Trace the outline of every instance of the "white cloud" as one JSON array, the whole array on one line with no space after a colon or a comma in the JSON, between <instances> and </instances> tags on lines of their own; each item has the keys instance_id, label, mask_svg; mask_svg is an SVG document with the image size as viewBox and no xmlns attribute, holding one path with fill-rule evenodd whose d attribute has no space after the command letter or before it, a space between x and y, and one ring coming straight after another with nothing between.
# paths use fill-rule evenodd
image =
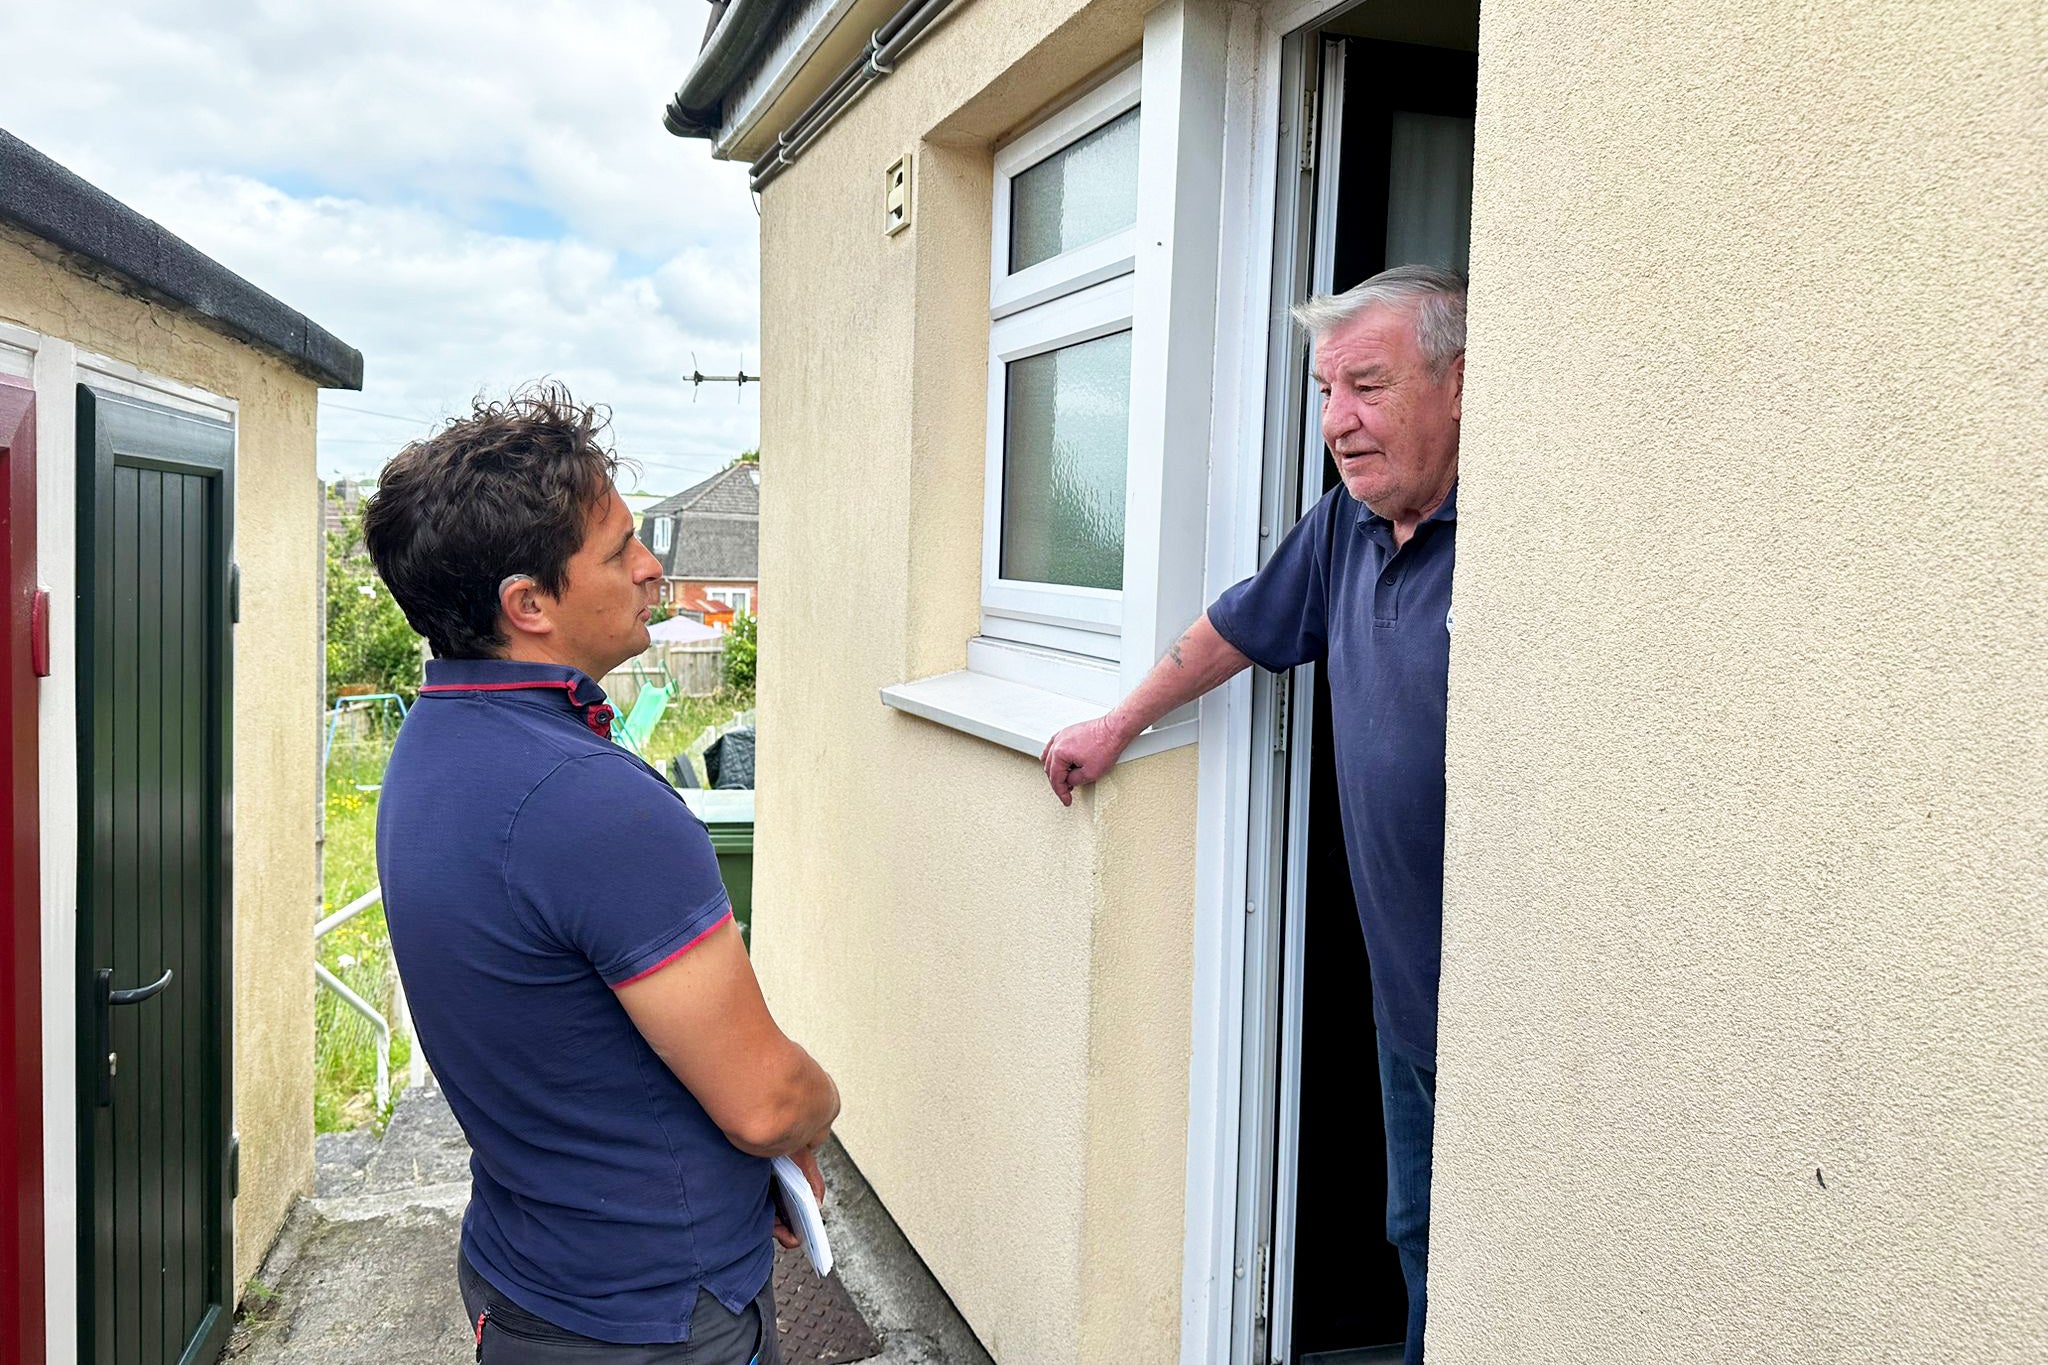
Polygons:
<instances>
[{"instance_id":1,"label":"white cloud","mask_svg":"<svg viewBox=\"0 0 2048 1365\"><path fill-rule=\"evenodd\" d=\"M581 397L611 404L621 453L647 459L646 486L676 489L758 440L755 392L709 387L694 399L682 379L694 356L706 372L753 371L758 323L757 225L742 168L712 161L703 142L676 140L660 127L661 110L693 60L705 12L694 5L363 1L348 5L129 2L18 7L8 16L9 50L26 55L0 93L1 124L363 350L365 391L323 401L322 473L367 472L418 429L351 408L428 419L464 410L469 396L546 374L566 379Z\"/></svg>"}]
</instances>

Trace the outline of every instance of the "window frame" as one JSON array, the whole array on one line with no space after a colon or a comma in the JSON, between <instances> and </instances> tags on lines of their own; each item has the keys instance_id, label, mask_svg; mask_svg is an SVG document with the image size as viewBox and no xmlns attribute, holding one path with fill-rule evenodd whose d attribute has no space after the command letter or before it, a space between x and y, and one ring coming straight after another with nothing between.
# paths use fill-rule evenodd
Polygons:
<instances>
[{"instance_id":1,"label":"window frame","mask_svg":"<svg viewBox=\"0 0 2048 1365\"><path fill-rule=\"evenodd\" d=\"M1009 269L1012 240L1013 184L1015 178L1141 105L1142 67L1135 63L1020 134L995 153L992 215L991 318L1000 318L1070 292L1133 271L1136 256L1137 224L1015 272Z\"/></svg>"},{"instance_id":2,"label":"window frame","mask_svg":"<svg viewBox=\"0 0 2048 1365\"><path fill-rule=\"evenodd\" d=\"M659 556L668 554L673 545L674 533L674 518L664 515L657 515L653 519L651 552Z\"/></svg>"},{"instance_id":3,"label":"window frame","mask_svg":"<svg viewBox=\"0 0 2048 1365\"><path fill-rule=\"evenodd\" d=\"M1219 446L1220 413L1235 412L1247 379L1234 367L1219 366L1219 347L1249 283L1240 263L1258 250L1256 235L1225 208L1255 176L1246 165L1224 175L1225 105L1242 93L1225 72L1225 43L1214 15L1171 0L1146 14L1141 52L1117 72L996 150L990 263L992 352L997 321L1052 300L1034 296L1056 276L1075 293L1107 281L1087 278L1122 256L1090 261L1085 246L1055 258L1061 271L1009 272L1009 178L1127 109L1131 81L1141 91L1137 215L1131 250L1132 368L1121 619L1116 635L981 611L981 633L966 642L964 666L883 686L883 704L1036 759L1059 727L1099 717L1138 684L1214 594L1209 561L1222 516L1214 499L1218 466L1237 467L1238 438ZM1126 762L1196 741L1195 707L1165 716L1124 750ZM984 543L1001 532L998 515L984 517ZM1007 434L993 419L985 438L992 447ZM998 481L1002 467L991 457L985 466Z\"/></svg>"},{"instance_id":4,"label":"window frame","mask_svg":"<svg viewBox=\"0 0 2048 1365\"><path fill-rule=\"evenodd\" d=\"M1016 361L1134 329L1137 224L1014 272L1010 270L1014 178L1141 106L1142 68L1134 63L1025 131L995 154L992 204L990 316L981 603L983 637L1114 664L1121 659L1124 585L1111 589L1077 587L1006 578L1001 570L1008 421L1008 366ZM1129 577L1128 545L1130 434L1125 434L1126 510L1126 582Z\"/></svg>"},{"instance_id":5,"label":"window frame","mask_svg":"<svg viewBox=\"0 0 2048 1365\"><path fill-rule=\"evenodd\" d=\"M1074 653L1116 659L1122 616L1122 589L1091 588L1006 578L1001 572L1008 424L1008 366L1018 361L1132 330L1133 287L1128 276L1094 285L994 323L991 329L988 403L989 445L984 514L982 602L984 617L1071 629L1061 635ZM1129 438L1126 426L1126 478Z\"/></svg>"}]
</instances>

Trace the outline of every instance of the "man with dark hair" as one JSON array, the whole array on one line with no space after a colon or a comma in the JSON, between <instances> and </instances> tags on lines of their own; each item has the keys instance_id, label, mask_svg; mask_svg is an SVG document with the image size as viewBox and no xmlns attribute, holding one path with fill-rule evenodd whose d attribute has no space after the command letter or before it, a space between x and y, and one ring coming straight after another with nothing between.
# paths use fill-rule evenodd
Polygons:
<instances>
[{"instance_id":1,"label":"man with dark hair","mask_svg":"<svg viewBox=\"0 0 2048 1365\"><path fill-rule=\"evenodd\" d=\"M1405 1365L1422 1365L1425 1330L1445 824L1445 731L1467 295L1463 276L1432 267L1401 265L1337 295L1314 298L1293 310L1314 344L1313 377L1323 397L1321 428L1341 481L1296 525L1260 572L1226 591L1110 713L1054 734L1041 757L1055 796L1070 805L1075 788L1099 780L1146 727L1255 663L1275 672L1313 661L1327 666L1341 820L1370 970L1388 1166L1387 1237L1399 1253L1408 1295Z\"/></svg>"},{"instance_id":2,"label":"man with dark hair","mask_svg":"<svg viewBox=\"0 0 2048 1365\"><path fill-rule=\"evenodd\" d=\"M746 956L706 831L658 773L609 739L613 712L596 680L644 649L659 570L616 489L599 417L554 385L485 405L392 459L364 516L364 540L382 578L436 655L384 776L377 856L390 933L420 1042L472 1147L472 1197L463 1225L459 1279L480 1360L496 1365L603 1362L776 1365L771 1239L795 1245L771 1206L769 1157L793 1155L823 1196L814 1156L840 1109L833 1080L773 1022Z\"/></svg>"}]
</instances>

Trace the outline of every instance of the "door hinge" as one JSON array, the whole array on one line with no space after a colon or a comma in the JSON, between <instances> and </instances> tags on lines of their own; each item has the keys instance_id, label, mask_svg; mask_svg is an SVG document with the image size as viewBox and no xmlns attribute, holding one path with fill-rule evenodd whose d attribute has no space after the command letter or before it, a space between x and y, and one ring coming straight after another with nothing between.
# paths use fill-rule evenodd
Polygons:
<instances>
[{"instance_id":1,"label":"door hinge","mask_svg":"<svg viewBox=\"0 0 2048 1365\"><path fill-rule=\"evenodd\" d=\"M1301 121L1301 139L1300 169L1304 172L1314 172L1316 165L1318 137L1319 92L1313 85L1304 87Z\"/></svg>"},{"instance_id":2,"label":"door hinge","mask_svg":"<svg viewBox=\"0 0 2048 1365\"><path fill-rule=\"evenodd\" d=\"M238 624L241 618L241 572L238 564L231 564L229 572L229 606L230 624Z\"/></svg>"},{"instance_id":3,"label":"door hinge","mask_svg":"<svg viewBox=\"0 0 2048 1365\"><path fill-rule=\"evenodd\" d=\"M1270 1243L1261 1243L1257 1249L1255 1260L1258 1298L1255 1322L1262 1326L1269 1322L1271 1301Z\"/></svg>"},{"instance_id":4,"label":"door hinge","mask_svg":"<svg viewBox=\"0 0 2048 1365\"><path fill-rule=\"evenodd\" d=\"M1277 753L1285 753L1289 747L1291 675L1283 675L1275 681L1275 724L1273 750Z\"/></svg>"}]
</instances>

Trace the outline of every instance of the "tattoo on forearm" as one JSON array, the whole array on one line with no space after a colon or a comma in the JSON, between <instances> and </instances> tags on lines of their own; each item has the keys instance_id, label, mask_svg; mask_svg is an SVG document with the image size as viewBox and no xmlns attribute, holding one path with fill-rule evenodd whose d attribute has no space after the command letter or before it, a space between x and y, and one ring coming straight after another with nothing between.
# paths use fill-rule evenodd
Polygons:
<instances>
[{"instance_id":1,"label":"tattoo on forearm","mask_svg":"<svg viewBox=\"0 0 2048 1365\"><path fill-rule=\"evenodd\" d=\"M1186 632L1169 648L1169 655L1176 667L1185 667L1182 655L1182 647L1188 640L1192 632Z\"/></svg>"}]
</instances>

